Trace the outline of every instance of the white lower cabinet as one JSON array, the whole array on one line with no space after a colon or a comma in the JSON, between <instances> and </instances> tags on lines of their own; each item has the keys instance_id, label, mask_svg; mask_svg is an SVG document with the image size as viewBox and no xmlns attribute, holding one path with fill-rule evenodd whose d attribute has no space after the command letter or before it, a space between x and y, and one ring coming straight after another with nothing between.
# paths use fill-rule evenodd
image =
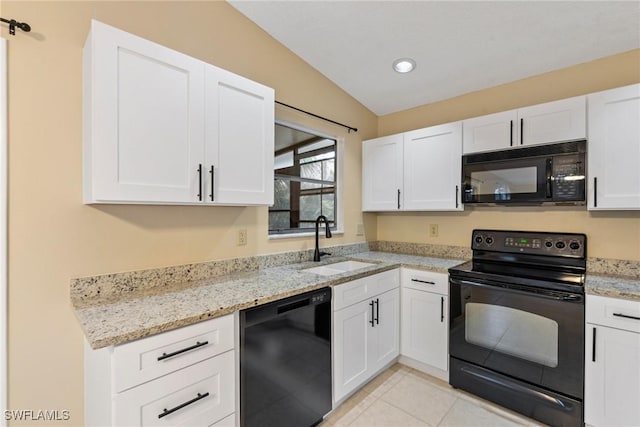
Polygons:
<instances>
[{"instance_id":1,"label":"white lower cabinet","mask_svg":"<svg viewBox=\"0 0 640 427\"><path fill-rule=\"evenodd\" d=\"M584 398L585 416L585 424L593 426L640 426L640 301L624 300L598 296L587 295L586 302L585 359L585 394Z\"/></svg>"},{"instance_id":2,"label":"white lower cabinet","mask_svg":"<svg viewBox=\"0 0 640 427\"><path fill-rule=\"evenodd\" d=\"M334 402L339 402L394 360L399 353L399 270L393 270L350 282L334 287L333 316L333 374ZM358 295L355 303L353 295Z\"/></svg>"},{"instance_id":3,"label":"white lower cabinet","mask_svg":"<svg viewBox=\"0 0 640 427\"><path fill-rule=\"evenodd\" d=\"M236 357L234 349L235 322L232 314L113 347L99 350L85 349L85 425L144 426L235 426L236 384Z\"/></svg>"},{"instance_id":4,"label":"white lower cabinet","mask_svg":"<svg viewBox=\"0 0 640 427\"><path fill-rule=\"evenodd\" d=\"M401 349L402 361L407 364L444 380L448 380L448 274L402 268L401 279Z\"/></svg>"}]
</instances>

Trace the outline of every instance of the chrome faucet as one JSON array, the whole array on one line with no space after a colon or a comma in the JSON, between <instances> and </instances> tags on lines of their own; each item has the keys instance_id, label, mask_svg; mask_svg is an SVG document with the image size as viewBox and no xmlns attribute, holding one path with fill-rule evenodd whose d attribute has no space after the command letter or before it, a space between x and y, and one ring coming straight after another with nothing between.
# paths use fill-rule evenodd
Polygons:
<instances>
[{"instance_id":1,"label":"chrome faucet","mask_svg":"<svg viewBox=\"0 0 640 427\"><path fill-rule=\"evenodd\" d=\"M324 252L320 252L319 247L319 225L320 221L324 221L325 225L326 233L326 238L331 238L332 236L329 225L329 221L327 219L323 214L317 217L315 224L315 244L314 261L321 261L321 256L326 255L330 255L330 253Z\"/></svg>"}]
</instances>

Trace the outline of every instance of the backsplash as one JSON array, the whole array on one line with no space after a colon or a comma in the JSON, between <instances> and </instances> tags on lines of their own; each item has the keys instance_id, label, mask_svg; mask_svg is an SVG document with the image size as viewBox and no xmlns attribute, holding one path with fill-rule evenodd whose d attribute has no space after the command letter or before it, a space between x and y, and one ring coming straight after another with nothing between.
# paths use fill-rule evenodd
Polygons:
<instances>
[{"instance_id":1,"label":"backsplash","mask_svg":"<svg viewBox=\"0 0 640 427\"><path fill-rule=\"evenodd\" d=\"M151 293L157 293L159 287L168 292L176 291L195 286L197 282L234 273L311 261L313 256L313 249L214 261L118 273L72 279L70 289L71 302L76 308L119 301L126 297L135 298ZM462 260L472 258L472 251L467 247L386 241L377 241L326 247L322 248L331 253L333 257L342 257L369 251L373 251ZM640 261L595 258L587 258L587 274L613 276L640 280Z\"/></svg>"},{"instance_id":2,"label":"backsplash","mask_svg":"<svg viewBox=\"0 0 640 427\"><path fill-rule=\"evenodd\" d=\"M385 241L377 241L375 242L370 242L369 246L371 251L387 252L411 255L456 259L470 259L472 255L471 249L467 247L428 244Z\"/></svg>"}]
</instances>

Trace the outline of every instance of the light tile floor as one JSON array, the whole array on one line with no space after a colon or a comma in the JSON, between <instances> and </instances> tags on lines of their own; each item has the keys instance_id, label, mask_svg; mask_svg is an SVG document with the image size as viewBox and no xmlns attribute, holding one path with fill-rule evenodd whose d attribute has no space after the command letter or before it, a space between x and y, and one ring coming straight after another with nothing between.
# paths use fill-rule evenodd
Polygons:
<instances>
[{"instance_id":1,"label":"light tile floor","mask_svg":"<svg viewBox=\"0 0 640 427\"><path fill-rule=\"evenodd\" d=\"M450 387L447 383L401 364L396 364L378 376L326 417L320 427L397 427L430 426L543 426L535 421L464 392Z\"/></svg>"}]
</instances>

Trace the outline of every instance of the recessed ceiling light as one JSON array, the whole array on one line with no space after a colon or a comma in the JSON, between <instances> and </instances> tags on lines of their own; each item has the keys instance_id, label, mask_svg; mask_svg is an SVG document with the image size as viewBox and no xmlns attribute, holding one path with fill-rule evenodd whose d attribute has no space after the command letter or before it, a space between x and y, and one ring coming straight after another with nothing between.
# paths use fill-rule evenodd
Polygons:
<instances>
[{"instance_id":1,"label":"recessed ceiling light","mask_svg":"<svg viewBox=\"0 0 640 427\"><path fill-rule=\"evenodd\" d=\"M412 71L416 66L416 64L414 60L410 58L402 58L395 60L393 63L393 68L396 72L401 73L407 73Z\"/></svg>"}]
</instances>

